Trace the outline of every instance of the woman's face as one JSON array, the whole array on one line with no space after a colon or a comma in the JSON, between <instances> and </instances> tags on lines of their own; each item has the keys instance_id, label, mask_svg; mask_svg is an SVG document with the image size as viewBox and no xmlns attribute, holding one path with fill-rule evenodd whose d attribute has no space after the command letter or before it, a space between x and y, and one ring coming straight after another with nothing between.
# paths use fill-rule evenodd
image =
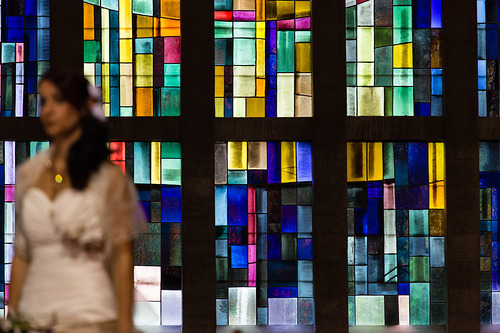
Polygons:
<instances>
[{"instance_id":1,"label":"woman's face","mask_svg":"<svg viewBox=\"0 0 500 333\"><path fill-rule=\"evenodd\" d=\"M49 136L55 139L59 139L71 136L76 131L80 129L80 123L81 113L75 106L65 99L58 87L54 83L49 80L45 80L40 83L39 90L41 105L40 118L45 131Z\"/></svg>"}]
</instances>

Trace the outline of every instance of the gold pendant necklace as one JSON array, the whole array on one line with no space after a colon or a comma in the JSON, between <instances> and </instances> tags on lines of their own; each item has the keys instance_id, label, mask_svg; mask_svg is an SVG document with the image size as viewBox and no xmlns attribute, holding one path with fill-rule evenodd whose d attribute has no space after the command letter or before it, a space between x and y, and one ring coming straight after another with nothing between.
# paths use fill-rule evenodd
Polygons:
<instances>
[{"instance_id":1,"label":"gold pendant necklace","mask_svg":"<svg viewBox=\"0 0 500 333\"><path fill-rule=\"evenodd\" d=\"M61 184L63 182L63 178L61 174L60 173L56 173L56 176L55 174L54 179L57 184ZM47 159L45 163L46 168L52 170L53 170L53 164L51 160L49 159Z\"/></svg>"},{"instance_id":2,"label":"gold pendant necklace","mask_svg":"<svg viewBox=\"0 0 500 333\"><path fill-rule=\"evenodd\" d=\"M55 177L55 179L56 183L60 184L61 182L62 184L63 178L60 174L56 174Z\"/></svg>"}]
</instances>

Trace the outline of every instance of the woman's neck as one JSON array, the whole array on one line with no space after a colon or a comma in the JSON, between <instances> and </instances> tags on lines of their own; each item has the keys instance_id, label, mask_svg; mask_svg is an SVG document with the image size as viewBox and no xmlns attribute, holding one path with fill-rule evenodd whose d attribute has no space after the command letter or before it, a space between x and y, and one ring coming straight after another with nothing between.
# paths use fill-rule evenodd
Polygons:
<instances>
[{"instance_id":1,"label":"woman's neck","mask_svg":"<svg viewBox=\"0 0 500 333\"><path fill-rule=\"evenodd\" d=\"M53 163L58 164L66 164L71 146L80 138L81 134L81 128L78 128L68 135L54 138L52 142L53 151L51 158Z\"/></svg>"}]
</instances>

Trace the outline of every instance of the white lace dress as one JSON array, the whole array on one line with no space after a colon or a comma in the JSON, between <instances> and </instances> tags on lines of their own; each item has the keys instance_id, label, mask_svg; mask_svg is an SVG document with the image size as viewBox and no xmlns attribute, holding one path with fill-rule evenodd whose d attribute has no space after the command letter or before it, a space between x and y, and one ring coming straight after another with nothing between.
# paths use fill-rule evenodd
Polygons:
<instances>
[{"instance_id":1,"label":"white lace dress","mask_svg":"<svg viewBox=\"0 0 500 333\"><path fill-rule=\"evenodd\" d=\"M18 312L40 326L55 325L56 332L109 332L98 327L107 327L117 319L114 291L107 265L112 246L132 239L135 227L141 225L140 221L144 221L137 200L134 184L115 167L106 161L97 172L93 174L85 190L81 191L70 188L62 190L51 200L41 188L33 187L44 166L49 153L41 153L18 169L16 185L16 222L15 251L29 261L29 268L21 291Z\"/></svg>"}]
</instances>

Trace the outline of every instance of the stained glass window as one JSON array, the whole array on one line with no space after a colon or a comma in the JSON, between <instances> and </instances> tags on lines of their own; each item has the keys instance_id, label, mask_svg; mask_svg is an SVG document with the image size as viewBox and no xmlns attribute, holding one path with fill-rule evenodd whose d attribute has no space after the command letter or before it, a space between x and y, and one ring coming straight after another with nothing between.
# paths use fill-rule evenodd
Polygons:
<instances>
[{"instance_id":1,"label":"stained glass window","mask_svg":"<svg viewBox=\"0 0 500 333\"><path fill-rule=\"evenodd\" d=\"M347 115L352 116L442 116L442 47L441 0L346 0L346 48L347 70Z\"/></svg>"},{"instance_id":2,"label":"stained glass window","mask_svg":"<svg viewBox=\"0 0 500 333\"><path fill-rule=\"evenodd\" d=\"M49 0L5 0L0 6L0 10L2 19L0 29L1 40L0 44L1 50L1 87L0 91L1 107L1 115L18 117L27 116L37 116L39 105L37 91L38 78L49 68Z\"/></svg>"},{"instance_id":3,"label":"stained glass window","mask_svg":"<svg viewBox=\"0 0 500 333\"><path fill-rule=\"evenodd\" d=\"M217 325L314 325L312 226L312 148L309 142L228 142L215 144L216 172L215 176L216 264L217 294Z\"/></svg>"},{"instance_id":4,"label":"stained glass window","mask_svg":"<svg viewBox=\"0 0 500 333\"><path fill-rule=\"evenodd\" d=\"M348 210L348 249L349 325L444 325L446 321L445 278L445 194L444 143L358 142L348 144L347 150Z\"/></svg>"},{"instance_id":5,"label":"stained glass window","mask_svg":"<svg viewBox=\"0 0 500 333\"><path fill-rule=\"evenodd\" d=\"M500 298L499 259L498 252L500 248L498 236L499 230L498 213L500 182L500 142L480 142L480 236L480 260L481 276L480 280L481 294L481 324L500 324Z\"/></svg>"},{"instance_id":6,"label":"stained glass window","mask_svg":"<svg viewBox=\"0 0 500 333\"><path fill-rule=\"evenodd\" d=\"M499 98L498 75L499 67L498 63L499 55L499 25L498 0L489 1L481 0L477 0L478 46L478 84L479 94L478 98L479 116L485 117L494 116L499 116L500 105Z\"/></svg>"},{"instance_id":7,"label":"stained glass window","mask_svg":"<svg viewBox=\"0 0 500 333\"><path fill-rule=\"evenodd\" d=\"M136 291L135 316L134 320L136 325L182 325L181 258L181 153L180 144L176 142L113 142L109 144L113 152L110 157L112 161L133 176L133 180L138 190L139 198L149 221L147 232L134 242L134 282Z\"/></svg>"},{"instance_id":8,"label":"stained glass window","mask_svg":"<svg viewBox=\"0 0 500 333\"><path fill-rule=\"evenodd\" d=\"M94 85L101 87L106 116L180 116L180 0L103 0L85 0L84 7L84 73Z\"/></svg>"},{"instance_id":9,"label":"stained glass window","mask_svg":"<svg viewBox=\"0 0 500 333\"><path fill-rule=\"evenodd\" d=\"M215 117L312 117L311 78L311 1L225 0L214 0L215 8Z\"/></svg>"}]
</instances>

